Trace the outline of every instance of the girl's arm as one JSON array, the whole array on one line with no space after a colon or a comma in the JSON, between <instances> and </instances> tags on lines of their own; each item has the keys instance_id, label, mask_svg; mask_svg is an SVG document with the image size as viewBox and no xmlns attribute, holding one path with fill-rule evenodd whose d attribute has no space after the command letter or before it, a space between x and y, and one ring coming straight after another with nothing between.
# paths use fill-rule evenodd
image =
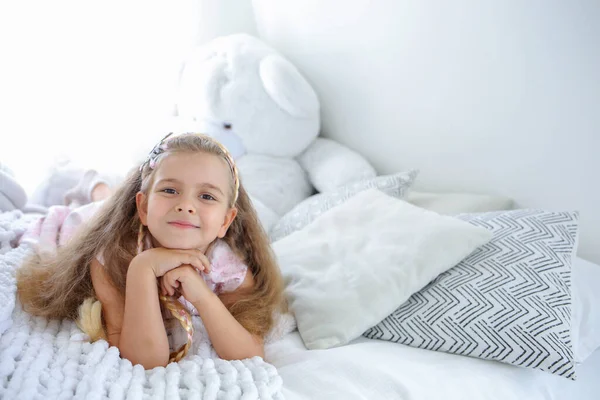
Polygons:
<instances>
[{"instance_id":1,"label":"girl's arm","mask_svg":"<svg viewBox=\"0 0 600 400\"><path fill-rule=\"evenodd\" d=\"M123 323L119 341L119 348L122 356L128 359L134 364L141 364L146 370L159 366L166 366L169 358L169 346L166 332L160 308L156 276L152 268L137 257L131 261L127 274L125 302Z\"/></svg>"},{"instance_id":2,"label":"girl's arm","mask_svg":"<svg viewBox=\"0 0 600 400\"><path fill-rule=\"evenodd\" d=\"M264 358L264 348L263 339L257 336L252 335L233 317L224 304L224 302L229 303L235 302L237 291L251 290L255 284L251 273L248 273L243 283L236 291L222 295L222 299L209 290L204 290L202 295L199 299L192 303L198 311L209 336L213 346L220 358L227 360L236 360L259 356Z\"/></svg>"},{"instance_id":3,"label":"girl's arm","mask_svg":"<svg viewBox=\"0 0 600 400\"><path fill-rule=\"evenodd\" d=\"M118 347L123 321L125 303L125 299L113 284L110 278L107 274L103 266L98 260L94 258L91 263L90 267L93 286L97 299L101 302L103 315L106 324L107 332L107 339L110 345Z\"/></svg>"},{"instance_id":4,"label":"girl's arm","mask_svg":"<svg viewBox=\"0 0 600 400\"><path fill-rule=\"evenodd\" d=\"M156 276L161 276L166 272L183 264L193 265L196 270L207 271L211 270L209 260L198 250L170 250L159 248L145 251L134 258L130 263L127 275L125 299L112 284L102 265L94 259L91 265L92 280L97 297L102 302L104 317L106 322L109 343L120 348L121 356L128 359L134 364L142 364L146 370L159 366L167 366L169 355L169 346L159 302Z\"/></svg>"},{"instance_id":5,"label":"girl's arm","mask_svg":"<svg viewBox=\"0 0 600 400\"><path fill-rule=\"evenodd\" d=\"M150 267L140 266L132 261L128 272L126 286L126 294L125 299L114 286L100 263L95 258L91 264L92 281L97 298L102 303L103 315L106 323L108 343L112 346L117 346L120 350L122 356L128 359L134 364L142 364L146 370L159 365L163 366L167 364L169 351L167 338L158 301L155 273Z\"/></svg>"}]
</instances>

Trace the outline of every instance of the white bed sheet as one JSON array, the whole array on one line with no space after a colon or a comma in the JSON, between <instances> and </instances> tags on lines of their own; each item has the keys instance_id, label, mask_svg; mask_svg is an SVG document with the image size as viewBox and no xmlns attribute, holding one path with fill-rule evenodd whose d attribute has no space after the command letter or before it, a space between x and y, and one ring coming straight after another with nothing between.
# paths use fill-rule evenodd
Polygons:
<instances>
[{"instance_id":1,"label":"white bed sheet","mask_svg":"<svg viewBox=\"0 0 600 400\"><path fill-rule=\"evenodd\" d=\"M267 346L267 360L276 366L283 380L285 397L289 400L300 399L401 399L419 400L438 399L450 400L459 399L500 400L520 399L535 400L539 399L550 400L597 400L600 396L600 350L596 351L586 362L577 368L578 380L572 381L541 371L516 367L501 363L414 348L396 343L360 338L345 346L326 350L307 350L296 330L277 343Z\"/></svg>"}]
</instances>

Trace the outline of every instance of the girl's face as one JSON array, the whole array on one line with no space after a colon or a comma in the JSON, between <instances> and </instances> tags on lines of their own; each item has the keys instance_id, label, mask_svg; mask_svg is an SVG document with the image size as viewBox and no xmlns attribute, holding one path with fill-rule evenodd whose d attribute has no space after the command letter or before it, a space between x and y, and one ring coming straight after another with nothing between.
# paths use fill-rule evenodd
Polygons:
<instances>
[{"instance_id":1,"label":"girl's face","mask_svg":"<svg viewBox=\"0 0 600 400\"><path fill-rule=\"evenodd\" d=\"M231 171L226 161L220 157L209 153L177 153L165 155L155 173L153 183L146 194L139 192L136 197L138 211L142 223L147 226L157 245L172 249L198 249L205 252L209 244L217 238L224 237L229 226L235 217L238 210L229 207L231 195L230 191Z\"/></svg>"}]
</instances>

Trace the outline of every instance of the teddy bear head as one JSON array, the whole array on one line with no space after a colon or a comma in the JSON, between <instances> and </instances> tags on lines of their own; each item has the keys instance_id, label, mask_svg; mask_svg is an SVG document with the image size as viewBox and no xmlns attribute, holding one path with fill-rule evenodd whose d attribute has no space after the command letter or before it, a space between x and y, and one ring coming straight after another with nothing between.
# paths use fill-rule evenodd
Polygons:
<instances>
[{"instance_id":1,"label":"teddy bear head","mask_svg":"<svg viewBox=\"0 0 600 400\"><path fill-rule=\"evenodd\" d=\"M280 157L295 157L305 150L319 134L320 124L320 104L315 91L291 62L260 40L247 34L235 34L217 38L195 49L183 64L179 80L177 96L177 116L205 129L205 133L212 135L229 147L233 146L232 153L239 155L249 153Z\"/></svg>"}]
</instances>

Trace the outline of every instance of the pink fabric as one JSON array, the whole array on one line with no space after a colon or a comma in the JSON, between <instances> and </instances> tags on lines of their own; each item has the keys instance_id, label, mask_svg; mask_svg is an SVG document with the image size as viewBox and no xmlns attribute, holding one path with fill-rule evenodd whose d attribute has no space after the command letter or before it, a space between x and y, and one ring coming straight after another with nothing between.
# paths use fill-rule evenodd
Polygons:
<instances>
[{"instance_id":1,"label":"pink fabric","mask_svg":"<svg viewBox=\"0 0 600 400\"><path fill-rule=\"evenodd\" d=\"M212 290L217 293L230 292L236 290L244 281L247 271L247 267L234 253L226 242L222 240L217 240L210 251L207 255L211 264L211 272L208 274L204 274L205 281Z\"/></svg>"},{"instance_id":2,"label":"pink fabric","mask_svg":"<svg viewBox=\"0 0 600 400\"><path fill-rule=\"evenodd\" d=\"M31 243L35 245L37 252L41 255L55 255L60 234L60 229L66 218L71 211L69 207L65 206L51 206L46 215L31 223L31 224L21 238L21 243Z\"/></svg>"},{"instance_id":3,"label":"pink fabric","mask_svg":"<svg viewBox=\"0 0 600 400\"><path fill-rule=\"evenodd\" d=\"M33 222L28 228L21 239L21 243L28 242L34 244L36 250L40 256L52 256L56 254L57 248L67 243L76 233L81 226L83 222L89 220L101 206L103 202L96 202L74 209L67 206L51 206L45 216Z\"/></svg>"}]
</instances>

